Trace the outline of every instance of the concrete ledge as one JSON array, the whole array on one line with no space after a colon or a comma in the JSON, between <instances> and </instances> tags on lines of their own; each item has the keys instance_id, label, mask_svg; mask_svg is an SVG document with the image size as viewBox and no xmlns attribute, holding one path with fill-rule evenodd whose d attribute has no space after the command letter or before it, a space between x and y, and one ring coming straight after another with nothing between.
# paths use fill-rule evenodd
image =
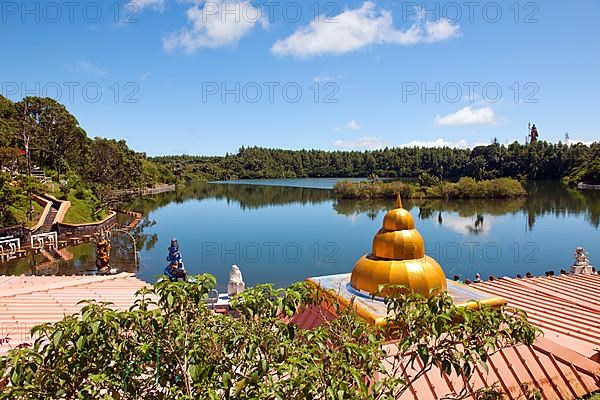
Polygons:
<instances>
[{"instance_id":1,"label":"concrete ledge","mask_svg":"<svg viewBox=\"0 0 600 400\"><path fill-rule=\"evenodd\" d=\"M111 210L106 218L100 221L91 223L77 224L70 224L61 222L57 223L57 229L60 236L67 234L74 236L82 236L88 234L94 234L100 231L107 229L116 223L117 212Z\"/></svg>"},{"instance_id":2,"label":"concrete ledge","mask_svg":"<svg viewBox=\"0 0 600 400\"><path fill-rule=\"evenodd\" d=\"M0 237L9 237L16 238L20 239L21 243L21 248L24 248L30 241L31 236L32 232L28 228L21 226L17 225L12 227L4 228L0 229Z\"/></svg>"}]
</instances>

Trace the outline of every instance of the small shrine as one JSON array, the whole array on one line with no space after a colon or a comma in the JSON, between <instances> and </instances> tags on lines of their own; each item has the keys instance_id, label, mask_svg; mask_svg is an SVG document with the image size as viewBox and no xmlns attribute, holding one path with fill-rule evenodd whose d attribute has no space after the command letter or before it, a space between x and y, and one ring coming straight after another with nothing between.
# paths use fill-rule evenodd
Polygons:
<instances>
[{"instance_id":1,"label":"small shrine","mask_svg":"<svg viewBox=\"0 0 600 400\"><path fill-rule=\"evenodd\" d=\"M577 247L574 256L575 259L573 264L570 269L571 274L586 275L590 275L594 273L594 267L589 263L588 258L588 254L583 247Z\"/></svg>"},{"instance_id":2,"label":"small shrine","mask_svg":"<svg viewBox=\"0 0 600 400\"><path fill-rule=\"evenodd\" d=\"M472 287L447 279L442 268L435 259L425 255L425 241L415 226L413 217L402 205L401 199L398 194L395 208L386 213L382 226L373 239L371 253L365 255L357 261L351 273L310 278L307 280L334 296L342 305L353 305L358 315L370 323L383 326L387 316L387 308L383 297L393 295L396 290L413 291L428 297L442 291L447 291L457 306L476 307L480 304L495 306L506 304L506 300L499 297L492 297Z\"/></svg>"}]
</instances>

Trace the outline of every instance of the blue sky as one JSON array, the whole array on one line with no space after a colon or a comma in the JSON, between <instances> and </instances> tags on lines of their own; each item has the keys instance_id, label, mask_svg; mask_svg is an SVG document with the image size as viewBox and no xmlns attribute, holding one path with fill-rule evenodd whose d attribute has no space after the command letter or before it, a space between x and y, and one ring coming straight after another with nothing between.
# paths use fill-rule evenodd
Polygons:
<instances>
[{"instance_id":1,"label":"blue sky","mask_svg":"<svg viewBox=\"0 0 600 400\"><path fill-rule=\"evenodd\" d=\"M432 145L474 146L498 138L499 142L523 141L530 121L537 124L542 139L557 142L568 132L572 140L591 141L600 138L597 92L600 88L600 25L596 23L600 1L579 0L570 4L559 1L424 1L316 1L262 0L252 3L247 1L137 0L133 2L2 2L0 12L3 58L0 64L1 93L16 101L26 95L49 95L64 103L90 135L126 139L133 148L151 154L224 154L251 145L282 148L363 149L419 144Z\"/></svg>"}]
</instances>

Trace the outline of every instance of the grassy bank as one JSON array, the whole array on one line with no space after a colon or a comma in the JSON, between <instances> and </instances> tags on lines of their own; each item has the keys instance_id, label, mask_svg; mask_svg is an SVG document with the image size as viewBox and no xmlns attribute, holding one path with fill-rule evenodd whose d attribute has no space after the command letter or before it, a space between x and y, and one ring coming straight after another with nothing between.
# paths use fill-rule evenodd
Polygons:
<instances>
[{"instance_id":1,"label":"grassy bank","mask_svg":"<svg viewBox=\"0 0 600 400\"><path fill-rule=\"evenodd\" d=\"M17 204L9 207L10 212L11 212L16 224L25 226L30 228L36 225L44 209L35 201L32 202L33 212L30 219L27 214L29 207L29 202L25 200L20 202Z\"/></svg>"},{"instance_id":2,"label":"grassy bank","mask_svg":"<svg viewBox=\"0 0 600 400\"><path fill-rule=\"evenodd\" d=\"M68 210L63 221L64 223L77 224L97 222L105 218L108 214L106 210L97 211L99 201L95 195L89 190L71 190L65 198L71 202L71 206Z\"/></svg>"},{"instance_id":3,"label":"grassy bank","mask_svg":"<svg viewBox=\"0 0 600 400\"><path fill-rule=\"evenodd\" d=\"M338 182L333 189L335 194L341 198L356 199L369 199L394 198L398 192L403 198L422 199L493 199L522 197L528 195L519 181L509 178L477 181L472 178L461 178L457 183L443 182L427 186L417 184L397 182L360 182L354 183L346 181Z\"/></svg>"}]
</instances>

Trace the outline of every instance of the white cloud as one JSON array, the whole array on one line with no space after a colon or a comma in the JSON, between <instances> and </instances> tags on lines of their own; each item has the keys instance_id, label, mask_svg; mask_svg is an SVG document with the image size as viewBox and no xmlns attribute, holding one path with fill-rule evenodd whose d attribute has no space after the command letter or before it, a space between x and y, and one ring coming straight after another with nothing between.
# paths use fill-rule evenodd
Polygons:
<instances>
[{"instance_id":1,"label":"white cloud","mask_svg":"<svg viewBox=\"0 0 600 400\"><path fill-rule=\"evenodd\" d=\"M565 143L568 145L575 145L579 143L589 146L598 141L596 140L592 140L574 139L570 139Z\"/></svg>"},{"instance_id":2,"label":"white cloud","mask_svg":"<svg viewBox=\"0 0 600 400\"><path fill-rule=\"evenodd\" d=\"M465 107L453 113L444 116L436 115L434 123L439 126L454 126L461 125L484 124L494 124L496 121L495 113L491 107L486 107L475 109L471 107Z\"/></svg>"},{"instance_id":3,"label":"white cloud","mask_svg":"<svg viewBox=\"0 0 600 400\"><path fill-rule=\"evenodd\" d=\"M436 139L438 140L428 141L423 141L415 140L399 145L399 147L440 147L461 148L468 148L468 143L464 139L454 142L447 141L441 138Z\"/></svg>"},{"instance_id":4,"label":"white cloud","mask_svg":"<svg viewBox=\"0 0 600 400\"><path fill-rule=\"evenodd\" d=\"M131 5L134 6L136 11L140 11L145 8L150 8L161 11L164 9L164 0L130 0L125 7L126 9L133 10L132 8L127 8Z\"/></svg>"},{"instance_id":5,"label":"white cloud","mask_svg":"<svg viewBox=\"0 0 600 400\"><path fill-rule=\"evenodd\" d=\"M313 82L320 83L325 82L329 82L336 81L336 78L333 77L327 74L320 74L313 77Z\"/></svg>"},{"instance_id":6,"label":"white cloud","mask_svg":"<svg viewBox=\"0 0 600 400\"><path fill-rule=\"evenodd\" d=\"M336 21L320 18L297 30L291 35L286 38L277 40L271 48L273 54L285 56L289 55L301 57L308 57L326 54L343 54L359 50L374 44L391 44L410 45L420 43L431 43L447 40L459 36L459 26L445 19L441 19L437 21L417 21L404 31L395 28L392 15L389 11L377 8L373 1L366 1L359 9L347 10L334 17Z\"/></svg>"},{"instance_id":7,"label":"white cloud","mask_svg":"<svg viewBox=\"0 0 600 400\"><path fill-rule=\"evenodd\" d=\"M67 66L71 72L84 73L93 75L98 76L103 76L108 74L108 72L102 68L88 61L78 61L75 63Z\"/></svg>"},{"instance_id":8,"label":"white cloud","mask_svg":"<svg viewBox=\"0 0 600 400\"><path fill-rule=\"evenodd\" d=\"M353 119L354 120L349 121L345 126L341 127L337 127L333 128L333 131L340 132L338 131L349 130L359 130L362 128L361 127L357 121Z\"/></svg>"},{"instance_id":9,"label":"white cloud","mask_svg":"<svg viewBox=\"0 0 600 400\"><path fill-rule=\"evenodd\" d=\"M216 48L226 46L234 46L245 36L250 33L257 23L265 24L261 21L261 11L248 1L224 0L218 3L208 2L195 4L188 9L186 13L189 24L178 32L170 34L163 38L163 48L169 52L181 47L186 53L191 54L202 48Z\"/></svg>"},{"instance_id":10,"label":"white cloud","mask_svg":"<svg viewBox=\"0 0 600 400\"><path fill-rule=\"evenodd\" d=\"M365 136L355 140L338 140L334 142L334 147L345 150L367 150L380 149L386 147L386 145L381 138L377 137L369 136Z\"/></svg>"},{"instance_id":11,"label":"white cloud","mask_svg":"<svg viewBox=\"0 0 600 400\"><path fill-rule=\"evenodd\" d=\"M360 130L361 128L361 127L356 120L351 120L345 127L346 129L355 130Z\"/></svg>"},{"instance_id":12,"label":"white cloud","mask_svg":"<svg viewBox=\"0 0 600 400\"><path fill-rule=\"evenodd\" d=\"M454 24L446 19L441 19L437 21L426 21L424 28L424 34L422 37L424 42L431 43L440 42L457 37L459 34L459 26Z\"/></svg>"}]
</instances>

